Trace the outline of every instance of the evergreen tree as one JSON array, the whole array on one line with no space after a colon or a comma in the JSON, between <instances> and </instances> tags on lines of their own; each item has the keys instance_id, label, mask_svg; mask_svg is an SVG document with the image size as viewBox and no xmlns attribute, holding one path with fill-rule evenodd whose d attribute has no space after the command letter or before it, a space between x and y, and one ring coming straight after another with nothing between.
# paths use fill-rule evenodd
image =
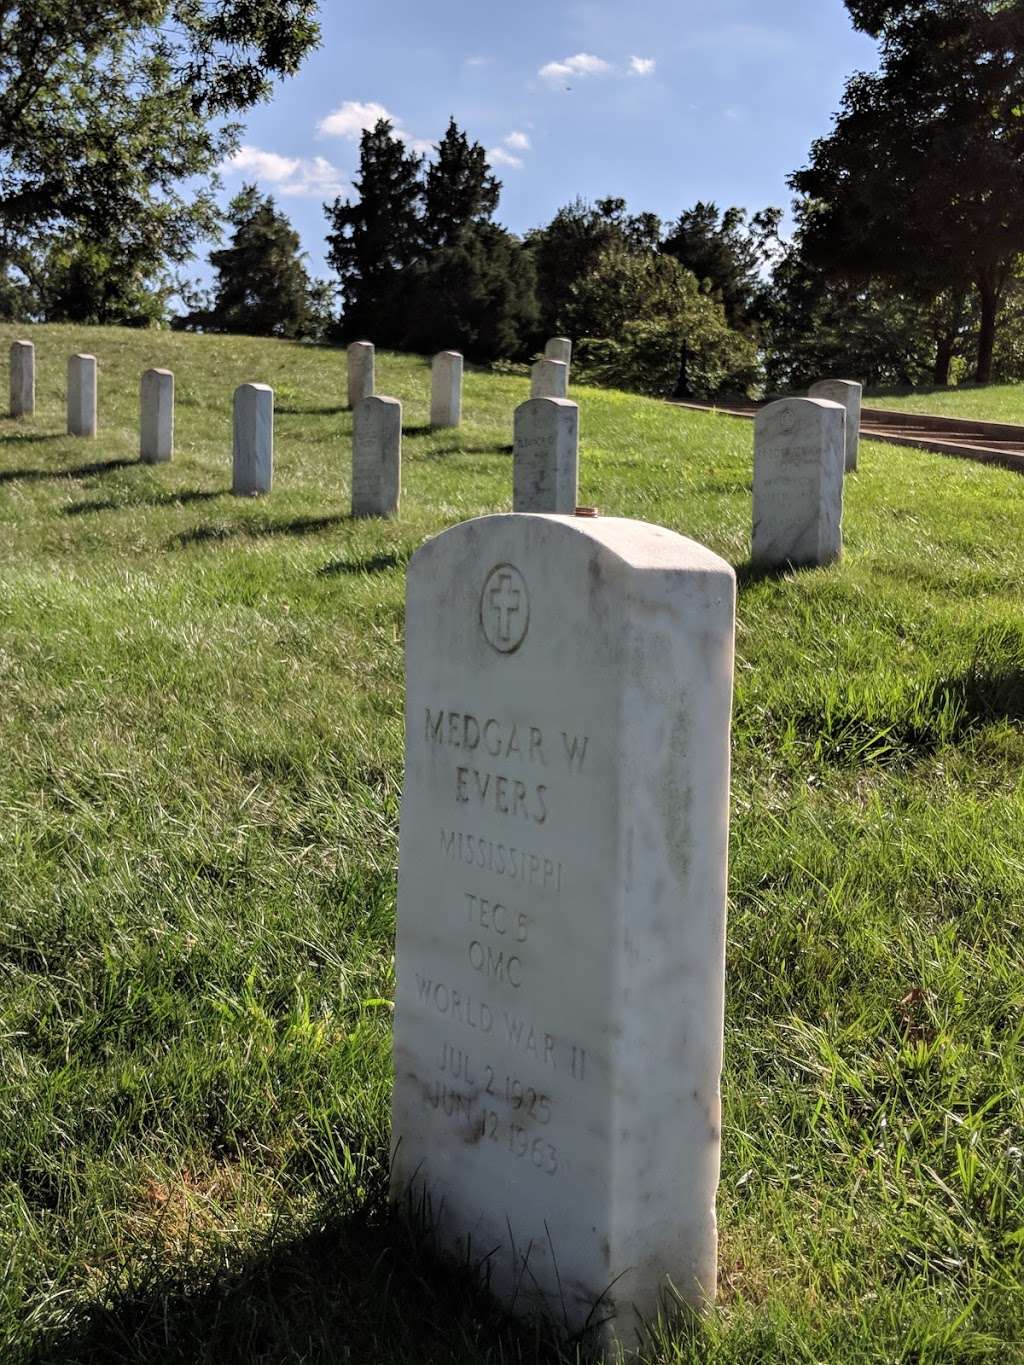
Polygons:
<instances>
[{"instance_id":1,"label":"evergreen tree","mask_svg":"<svg viewBox=\"0 0 1024 1365\"><path fill-rule=\"evenodd\" d=\"M661 248L701 280L709 283L716 297L722 302L730 325L741 328L753 319L760 287L760 270L768 259L781 217L781 210L769 209L756 214L748 227L746 211L736 206L720 211L715 203L699 201L671 226Z\"/></svg>"},{"instance_id":2,"label":"evergreen tree","mask_svg":"<svg viewBox=\"0 0 1024 1365\"><path fill-rule=\"evenodd\" d=\"M457 348L474 360L486 361L518 354L537 328L537 310L533 261L520 242L499 226L485 222L465 225L454 243L431 252L414 273L409 292L410 305L402 344L409 349L428 353L447 348Z\"/></svg>"},{"instance_id":3,"label":"evergreen tree","mask_svg":"<svg viewBox=\"0 0 1024 1365\"><path fill-rule=\"evenodd\" d=\"M428 164L424 178L422 232L423 243L427 251L455 245L471 227L490 222L498 204L502 184L490 172L483 145L471 142L451 118L444 137L438 145L436 160Z\"/></svg>"},{"instance_id":4,"label":"evergreen tree","mask_svg":"<svg viewBox=\"0 0 1024 1365\"><path fill-rule=\"evenodd\" d=\"M302 261L299 237L283 214L276 211L272 197L261 198L255 185L247 185L232 199L227 216L234 229L229 246L212 252L209 259L216 272L213 303L210 311L188 319L211 331L290 338L306 335L312 326L310 302L313 287Z\"/></svg>"},{"instance_id":5,"label":"evergreen tree","mask_svg":"<svg viewBox=\"0 0 1024 1365\"><path fill-rule=\"evenodd\" d=\"M403 327L404 297L407 290L406 273L419 258L421 237L420 209L423 193L420 156L407 151L388 121L381 118L372 130L365 130L361 138L359 175L353 180L358 197L353 201L337 199L332 206L325 206L331 229L328 235L328 261L340 277L344 306L342 331L347 340L370 334L381 344L398 344Z\"/></svg>"},{"instance_id":6,"label":"evergreen tree","mask_svg":"<svg viewBox=\"0 0 1024 1365\"><path fill-rule=\"evenodd\" d=\"M616 247L635 252L656 250L661 236L661 221L653 214L627 215L625 200L608 196L592 205L579 198L559 210L547 226L527 235L527 244L535 259L541 328L545 335L565 327L564 314L575 283L592 271L604 253Z\"/></svg>"}]
</instances>

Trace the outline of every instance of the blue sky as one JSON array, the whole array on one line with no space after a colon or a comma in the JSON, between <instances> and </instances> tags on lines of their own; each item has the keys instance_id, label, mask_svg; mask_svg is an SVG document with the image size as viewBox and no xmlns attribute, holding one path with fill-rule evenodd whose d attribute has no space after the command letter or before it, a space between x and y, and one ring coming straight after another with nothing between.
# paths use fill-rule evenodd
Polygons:
<instances>
[{"instance_id":1,"label":"blue sky","mask_svg":"<svg viewBox=\"0 0 1024 1365\"><path fill-rule=\"evenodd\" d=\"M313 273L325 274L323 202L347 191L357 166L359 129L385 110L410 144L424 151L443 134L449 115L488 149L504 187L497 219L516 233L548 221L558 207L576 197L624 196L633 210L652 210L669 220L698 199L757 208L790 202L785 176L805 163L812 138L827 132L848 74L875 65L875 44L853 31L841 0L523 0L388 0L387 4L323 0L323 43L297 77L280 85L271 102L250 112L238 156L222 169L225 200L247 179L272 192L301 234Z\"/></svg>"}]
</instances>

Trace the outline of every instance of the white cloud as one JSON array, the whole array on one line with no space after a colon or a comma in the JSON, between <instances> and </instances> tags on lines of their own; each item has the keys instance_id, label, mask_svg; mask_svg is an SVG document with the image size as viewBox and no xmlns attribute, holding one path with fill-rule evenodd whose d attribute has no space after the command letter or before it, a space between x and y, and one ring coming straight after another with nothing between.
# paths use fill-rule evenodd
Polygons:
<instances>
[{"instance_id":1,"label":"white cloud","mask_svg":"<svg viewBox=\"0 0 1024 1365\"><path fill-rule=\"evenodd\" d=\"M524 151L530 150L531 146L530 140L527 134L521 131L516 130L507 135L503 140L506 146L515 150Z\"/></svg>"},{"instance_id":2,"label":"white cloud","mask_svg":"<svg viewBox=\"0 0 1024 1365\"><path fill-rule=\"evenodd\" d=\"M372 129L380 119L388 120L394 124L398 122L383 105L373 102L345 101L340 107L322 119L318 126L318 134L341 137L351 141L357 141L364 130Z\"/></svg>"},{"instance_id":3,"label":"white cloud","mask_svg":"<svg viewBox=\"0 0 1024 1365\"><path fill-rule=\"evenodd\" d=\"M580 53L559 61L551 62L540 68L538 73L541 78L555 81L573 77L604 74L612 70L608 62L594 55L586 53Z\"/></svg>"},{"instance_id":4,"label":"white cloud","mask_svg":"<svg viewBox=\"0 0 1024 1365\"><path fill-rule=\"evenodd\" d=\"M515 169L521 169L524 163L522 159L499 146L491 149L486 153L488 161L491 165L503 166Z\"/></svg>"},{"instance_id":5,"label":"white cloud","mask_svg":"<svg viewBox=\"0 0 1024 1365\"><path fill-rule=\"evenodd\" d=\"M634 55L630 57L629 69L630 75L643 76L647 76L654 72L656 65L655 59L638 57Z\"/></svg>"},{"instance_id":6,"label":"white cloud","mask_svg":"<svg viewBox=\"0 0 1024 1365\"><path fill-rule=\"evenodd\" d=\"M342 174L328 159L319 156L310 160L288 157L250 145L243 145L220 165L220 170L226 174L249 175L259 182L273 186L283 195L297 197L335 197L347 189Z\"/></svg>"},{"instance_id":7,"label":"white cloud","mask_svg":"<svg viewBox=\"0 0 1024 1365\"><path fill-rule=\"evenodd\" d=\"M428 153L434 149L435 143L428 139L415 138L404 126L401 119L377 102L345 101L340 107L323 118L317 126L317 133L322 136L336 136L352 142L358 141L363 131L370 130L382 119L391 123L394 134L414 152L420 154Z\"/></svg>"},{"instance_id":8,"label":"white cloud","mask_svg":"<svg viewBox=\"0 0 1024 1365\"><path fill-rule=\"evenodd\" d=\"M489 65L493 59L486 56L469 56L464 61L464 65L470 68L480 68Z\"/></svg>"},{"instance_id":9,"label":"white cloud","mask_svg":"<svg viewBox=\"0 0 1024 1365\"><path fill-rule=\"evenodd\" d=\"M258 180L276 183L286 180L298 171L300 164L299 158L290 158L249 145L243 144L228 158L222 164L220 168L224 173L252 174Z\"/></svg>"}]
</instances>

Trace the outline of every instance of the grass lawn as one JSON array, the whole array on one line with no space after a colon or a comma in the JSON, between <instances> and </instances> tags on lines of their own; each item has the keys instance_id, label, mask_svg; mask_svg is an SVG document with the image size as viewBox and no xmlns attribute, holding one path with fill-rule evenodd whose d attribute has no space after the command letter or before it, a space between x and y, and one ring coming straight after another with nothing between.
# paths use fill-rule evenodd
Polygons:
<instances>
[{"instance_id":1,"label":"grass lawn","mask_svg":"<svg viewBox=\"0 0 1024 1365\"><path fill-rule=\"evenodd\" d=\"M392 954L400 781L404 562L417 545L448 523L511 506L510 419L526 380L469 373L461 432L429 434L426 364L410 357L378 356L378 389L402 398L407 429L401 520L390 524L347 519L350 436L341 352L258 340L40 326L36 418L0 424L0 1356L2 1362L215 1362L219 1365L555 1361L551 1347L506 1323L462 1278L431 1267L385 1214ZM661 1335L652 1362L1024 1360L1024 479L997 469L867 442L848 484L842 566L765 580L741 572L735 728L719 1308L705 1325ZM742 569L750 546L751 426L612 392L582 391L582 500L612 514L655 520L707 544ZM272 383L277 397L275 492L263 501L230 498L231 391L243 379ZM138 374L152 364L177 373L177 454L169 467L136 464ZM78 349L100 357L100 437L92 443L63 436L64 357ZM1011 416L998 389L989 416ZM0 355L20 330L0 327Z\"/></svg>"},{"instance_id":2,"label":"grass lawn","mask_svg":"<svg viewBox=\"0 0 1024 1365\"><path fill-rule=\"evenodd\" d=\"M955 417L1003 422L1024 425L1024 383L985 386L965 385L957 387L922 389L909 393L905 391L897 392L873 391L864 395L865 405L869 406Z\"/></svg>"}]
</instances>

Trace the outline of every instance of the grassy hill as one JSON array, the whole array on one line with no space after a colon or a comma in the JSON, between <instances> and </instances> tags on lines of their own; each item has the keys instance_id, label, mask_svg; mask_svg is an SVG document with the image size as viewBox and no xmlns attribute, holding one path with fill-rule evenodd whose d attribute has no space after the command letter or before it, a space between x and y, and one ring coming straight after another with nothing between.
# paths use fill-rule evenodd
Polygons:
<instances>
[{"instance_id":1,"label":"grassy hill","mask_svg":"<svg viewBox=\"0 0 1024 1365\"><path fill-rule=\"evenodd\" d=\"M49 327L34 329L40 379L37 417L0 424L0 1356L4 1362L458 1362L555 1360L550 1348L509 1326L459 1278L431 1269L384 1216L380 1174L387 1147L392 950L401 758L403 568L414 547L447 523L511 506L511 414L526 381L470 373L461 432L427 433L428 371L415 357L379 356L378 389L405 402L403 511L394 524L348 520L349 434L342 353L266 341ZM662 1337L652 1361L962 1361L1024 1354L1024 535L1024 480L1005 471L868 442L846 490L846 557L839 568L763 579L749 573L751 426L616 393L582 390L582 499L607 513L655 520L706 543L740 568L721 1228L720 1309L706 1325ZM231 390L243 379L272 383L277 399L275 491L262 502L230 498ZM177 373L177 456L164 468L136 464L138 374L155 363ZM100 357L100 439L88 443L63 436L64 357L83 348ZM1 327L0 355L19 331Z\"/></svg>"},{"instance_id":2,"label":"grassy hill","mask_svg":"<svg viewBox=\"0 0 1024 1365\"><path fill-rule=\"evenodd\" d=\"M983 386L966 385L957 387L926 389L897 393L877 391L865 395L865 403L870 406L954 417L1005 422L1024 426L1024 383Z\"/></svg>"}]
</instances>

